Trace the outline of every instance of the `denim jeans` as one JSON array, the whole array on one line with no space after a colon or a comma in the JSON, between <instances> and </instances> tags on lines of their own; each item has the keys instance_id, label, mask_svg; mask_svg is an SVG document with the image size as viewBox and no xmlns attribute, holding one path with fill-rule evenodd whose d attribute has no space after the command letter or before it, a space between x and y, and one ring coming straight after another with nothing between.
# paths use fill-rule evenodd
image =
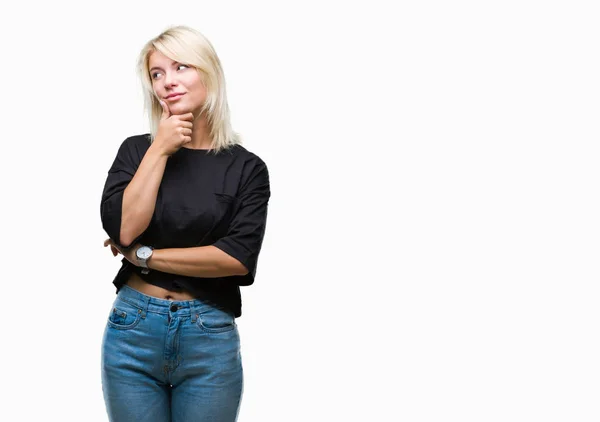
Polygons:
<instances>
[{"instance_id":1,"label":"denim jeans","mask_svg":"<svg viewBox=\"0 0 600 422\"><path fill-rule=\"evenodd\" d=\"M243 381L239 336L233 313L201 300L173 301L151 297L125 285L119 291L110 311L102 342L101 372L103 393L109 420L117 422L184 422L200 421L231 422L236 420L242 395Z\"/></svg>"}]
</instances>

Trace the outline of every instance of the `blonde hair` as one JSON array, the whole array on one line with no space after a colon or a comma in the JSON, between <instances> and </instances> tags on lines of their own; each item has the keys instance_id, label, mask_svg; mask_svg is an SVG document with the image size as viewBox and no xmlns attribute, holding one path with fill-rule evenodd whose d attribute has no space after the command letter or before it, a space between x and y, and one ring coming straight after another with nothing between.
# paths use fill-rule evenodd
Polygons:
<instances>
[{"instance_id":1,"label":"blonde hair","mask_svg":"<svg viewBox=\"0 0 600 422\"><path fill-rule=\"evenodd\" d=\"M226 95L225 79L221 64L214 48L208 39L198 31L186 26L179 25L171 27L146 43L139 54L137 65L138 74L141 80L144 97L144 105L149 118L151 142L153 142L157 132L162 112L162 107L153 90L151 76L148 69L150 56L154 51L158 51L170 59L193 67L199 72L207 92L206 99L201 111L206 117L212 141L212 147L214 154L235 144L241 144L241 136L231 128L229 108Z\"/></svg>"}]
</instances>

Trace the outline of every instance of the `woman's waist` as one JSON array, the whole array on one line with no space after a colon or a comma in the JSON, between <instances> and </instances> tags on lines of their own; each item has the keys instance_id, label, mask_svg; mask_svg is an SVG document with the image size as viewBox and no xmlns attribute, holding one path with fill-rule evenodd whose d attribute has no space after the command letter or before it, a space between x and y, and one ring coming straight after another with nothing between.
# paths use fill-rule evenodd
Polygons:
<instances>
[{"instance_id":1,"label":"woman's waist","mask_svg":"<svg viewBox=\"0 0 600 422\"><path fill-rule=\"evenodd\" d=\"M125 284L134 289L146 295L162 299L171 300L192 300L196 298L196 296L190 292L186 291L185 289L179 288L177 292L148 282L135 272L131 272Z\"/></svg>"}]
</instances>

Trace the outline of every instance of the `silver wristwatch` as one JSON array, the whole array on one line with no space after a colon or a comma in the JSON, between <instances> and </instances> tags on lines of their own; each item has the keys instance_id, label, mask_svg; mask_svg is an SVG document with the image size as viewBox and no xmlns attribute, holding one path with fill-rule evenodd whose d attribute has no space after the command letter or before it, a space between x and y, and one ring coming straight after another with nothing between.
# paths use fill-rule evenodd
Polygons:
<instances>
[{"instance_id":1,"label":"silver wristwatch","mask_svg":"<svg viewBox=\"0 0 600 422\"><path fill-rule=\"evenodd\" d=\"M151 257L153 253L153 248L150 246L140 246L136 251L136 257L139 264L142 269L142 274L148 274L149 270L147 262Z\"/></svg>"}]
</instances>

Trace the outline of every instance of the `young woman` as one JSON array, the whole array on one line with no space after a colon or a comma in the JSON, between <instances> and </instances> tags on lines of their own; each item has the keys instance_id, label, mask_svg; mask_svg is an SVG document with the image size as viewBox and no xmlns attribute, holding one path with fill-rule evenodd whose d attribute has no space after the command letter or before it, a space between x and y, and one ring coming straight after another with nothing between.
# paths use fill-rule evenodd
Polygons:
<instances>
[{"instance_id":1,"label":"young woman","mask_svg":"<svg viewBox=\"0 0 600 422\"><path fill-rule=\"evenodd\" d=\"M235 318L241 315L240 286L252 285L255 278L258 258L265 232L270 191L269 174L264 161L241 145L238 135L231 128L223 71L217 55L210 42L198 31L182 26L170 28L148 42L140 53L138 64L152 133L131 136L124 140L109 171L101 199L101 216L103 227L109 237L104 244L112 249L113 255L123 255L122 265L113 282L118 293L109 314L102 345L102 383L107 412L111 421L236 421L241 398L243 381L239 339Z\"/></svg>"}]
</instances>

